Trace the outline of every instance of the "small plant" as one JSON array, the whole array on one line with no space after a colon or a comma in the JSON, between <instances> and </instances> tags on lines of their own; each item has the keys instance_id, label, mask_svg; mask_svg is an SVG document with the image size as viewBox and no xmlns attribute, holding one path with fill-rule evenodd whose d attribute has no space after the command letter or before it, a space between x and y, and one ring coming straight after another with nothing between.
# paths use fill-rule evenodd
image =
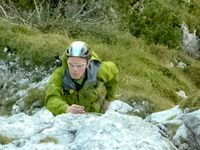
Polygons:
<instances>
[{"instance_id":1,"label":"small plant","mask_svg":"<svg viewBox=\"0 0 200 150\"><path fill-rule=\"evenodd\" d=\"M45 138L40 140L40 143L50 143L51 142L57 144L59 143L57 139L52 137L49 137L49 136Z\"/></svg>"},{"instance_id":2,"label":"small plant","mask_svg":"<svg viewBox=\"0 0 200 150\"><path fill-rule=\"evenodd\" d=\"M17 139L13 138L10 138L6 136L0 134L0 144L5 145L10 143L15 140Z\"/></svg>"},{"instance_id":3,"label":"small plant","mask_svg":"<svg viewBox=\"0 0 200 150\"><path fill-rule=\"evenodd\" d=\"M139 116L143 118L144 118L148 115L155 111L154 109L155 109L153 105L149 99L144 97L145 96L133 96L133 97L126 100L126 101L129 105L133 107L134 111L133 109L133 112L131 112L131 115L134 115Z\"/></svg>"},{"instance_id":4,"label":"small plant","mask_svg":"<svg viewBox=\"0 0 200 150\"><path fill-rule=\"evenodd\" d=\"M12 108L14 104L18 99L20 97L15 97L5 100L1 100L0 103L0 115L10 115L11 113Z\"/></svg>"},{"instance_id":5,"label":"small plant","mask_svg":"<svg viewBox=\"0 0 200 150\"><path fill-rule=\"evenodd\" d=\"M34 107L41 108L43 106L44 106L45 93L44 90L36 88L34 88L28 91L28 95L24 98L24 106L23 111L26 112L30 112L31 114L30 109L36 108Z\"/></svg>"}]
</instances>

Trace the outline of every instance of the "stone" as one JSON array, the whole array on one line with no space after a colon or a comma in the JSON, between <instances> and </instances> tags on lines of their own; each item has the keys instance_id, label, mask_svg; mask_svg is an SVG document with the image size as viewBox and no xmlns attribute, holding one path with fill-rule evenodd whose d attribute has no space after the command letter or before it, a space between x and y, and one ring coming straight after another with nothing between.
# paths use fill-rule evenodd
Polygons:
<instances>
[{"instance_id":1,"label":"stone","mask_svg":"<svg viewBox=\"0 0 200 150\"><path fill-rule=\"evenodd\" d=\"M80 115L68 113L69 114L62 114L57 116L53 116L49 111L43 108L32 116L29 116L24 113L15 114L9 117L0 117L0 135L3 135L7 137L15 137L14 142L4 145L0 145L0 149L4 149L8 150L15 149L45 149L52 150L56 149L63 150L88 149L100 150L105 149L115 150L116 149L122 149L129 150L136 149L145 150L149 149L154 150L171 150L175 149L174 145L167 139L162 136L159 132L158 127L150 123L146 122L141 118L136 116L132 116L115 112L109 111L99 116L92 114L88 113ZM42 141L47 141L47 142L43 143ZM49 142L48 139L52 139Z\"/></svg>"}]
</instances>

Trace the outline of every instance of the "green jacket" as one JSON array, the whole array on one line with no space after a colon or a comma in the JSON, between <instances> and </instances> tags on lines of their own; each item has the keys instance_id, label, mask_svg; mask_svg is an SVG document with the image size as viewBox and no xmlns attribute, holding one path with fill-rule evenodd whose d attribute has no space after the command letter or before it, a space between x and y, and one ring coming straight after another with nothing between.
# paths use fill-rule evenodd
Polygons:
<instances>
[{"instance_id":1,"label":"green jacket","mask_svg":"<svg viewBox=\"0 0 200 150\"><path fill-rule=\"evenodd\" d=\"M118 70L114 63L110 61L105 62L101 62L97 55L93 52L91 60L90 68L87 72L87 79L84 83L82 88L78 91L76 91L75 85L69 76L67 63L67 58L66 56L62 59L63 65L55 70L51 75L46 88L46 95L45 100L47 109L55 115L61 114L66 112L68 105L76 104L81 105L85 107L86 112L103 112L103 102L106 98L106 100L111 101L115 97L115 93L118 83Z\"/></svg>"}]
</instances>

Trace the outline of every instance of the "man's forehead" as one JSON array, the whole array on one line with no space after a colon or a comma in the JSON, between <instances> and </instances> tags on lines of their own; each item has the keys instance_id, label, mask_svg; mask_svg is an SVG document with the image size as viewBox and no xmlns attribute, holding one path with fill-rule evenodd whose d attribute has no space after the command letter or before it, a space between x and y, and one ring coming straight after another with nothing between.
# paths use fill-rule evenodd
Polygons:
<instances>
[{"instance_id":1,"label":"man's forehead","mask_svg":"<svg viewBox=\"0 0 200 150\"><path fill-rule=\"evenodd\" d=\"M78 57L68 57L68 61L76 63L83 63L87 62L87 59Z\"/></svg>"}]
</instances>

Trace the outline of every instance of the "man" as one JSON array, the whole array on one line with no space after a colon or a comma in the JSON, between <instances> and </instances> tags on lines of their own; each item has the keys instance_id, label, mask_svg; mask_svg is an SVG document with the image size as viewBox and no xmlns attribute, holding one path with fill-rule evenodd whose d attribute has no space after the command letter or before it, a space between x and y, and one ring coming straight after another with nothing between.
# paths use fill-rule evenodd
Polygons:
<instances>
[{"instance_id":1,"label":"man","mask_svg":"<svg viewBox=\"0 0 200 150\"><path fill-rule=\"evenodd\" d=\"M86 112L95 112L102 113L106 111L109 105L111 100L114 98L116 89L118 84L118 70L113 62L108 61L106 62L101 62L97 55L89 50L85 42L79 41L74 41L67 50L66 54L62 60L62 66L57 68L52 74L47 85L45 102L48 109L50 111L55 115L66 113L70 112L76 114L82 114Z\"/></svg>"}]
</instances>

